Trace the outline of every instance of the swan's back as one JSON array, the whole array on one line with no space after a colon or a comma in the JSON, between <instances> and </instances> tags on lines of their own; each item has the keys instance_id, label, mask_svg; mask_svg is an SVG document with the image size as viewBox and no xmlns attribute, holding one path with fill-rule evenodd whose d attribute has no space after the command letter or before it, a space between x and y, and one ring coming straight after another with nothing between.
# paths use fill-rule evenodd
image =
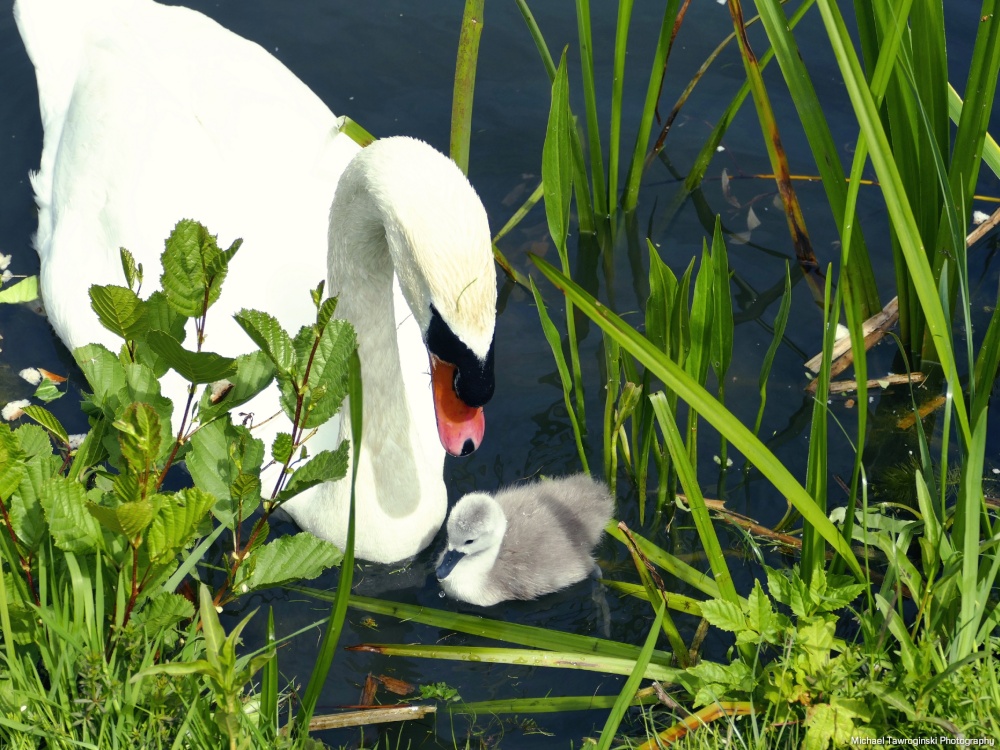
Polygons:
<instances>
[{"instance_id":1,"label":"swan's back","mask_svg":"<svg viewBox=\"0 0 1000 750\"><path fill-rule=\"evenodd\" d=\"M122 283L117 247L127 246L147 268L146 290L155 286L162 242L178 219L188 217L205 223L224 245L241 236L246 241L231 269L227 287L240 290L224 296L209 326L209 345L228 340L243 341L229 315L244 305L270 310L291 329L308 321L312 309L306 291L325 277L328 211L339 174L358 148L345 137L336 136L336 118L310 90L264 50L190 9L160 5L149 0L17 0L14 15L37 74L45 137L40 170L33 178L40 214L36 244L42 263L42 288L49 316L59 336L72 348L94 340L117 345L89 316L78 313L89 306L87 291L90 283ZM273 286L274 275L291 273L303 278ZM85 273L65 273L73 266L86 268Z\"/></svg>"}]
</instances>

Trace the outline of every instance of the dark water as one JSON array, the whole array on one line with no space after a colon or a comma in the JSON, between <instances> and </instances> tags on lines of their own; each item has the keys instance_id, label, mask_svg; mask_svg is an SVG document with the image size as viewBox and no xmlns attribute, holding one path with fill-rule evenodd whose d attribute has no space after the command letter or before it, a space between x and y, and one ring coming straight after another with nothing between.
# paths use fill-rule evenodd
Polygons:
<instances>
[{"instance_id":1,"label":"dark water","mask_svg":"<svg viewBox=\"0 0 1000 750\"><path fill-rule=\"evenodd\" d=\"M273 52L339 114L348 114L376 135L410 134L447 150L453 67L462 3L352 3L312 0L286 3L246 0L189 4ZM580 469L555 370L530 297L518 289L505 294L497 331L497 396L487 409L487 439L472 458L448 461L446 471L453 500L471 489L491 489L535 474L559 475ZM477 83L470 175L497 230L537 184L549 95L548 80L514 3L487 3ZM386 658L344 652L335 661L319 710L357 702L366 673L387 674L416 683L447 682L467 701L552 695L616 694L625 678L551 670ZM36 166L42 141L33 74L8 13L0 19L0 252L13 254L14 273L35 273L38 262L29 244L36 217L26 173ZM743 231L746 219L724 200L718 178L723 167L731 174L770 172L755 115L749 102L734 122L701 193L668 221L664 209L679 186L664 164L655 164L646 177L637 222L641 234L649 227L664 259L679 273L699 250L717 212L732 231ZM757 296L783 281L785 261L793 257L784 218L766 196L756 204L761 223L749 244L729 245L730 260L741 285L733 300L738 322L733 370L727 385L727 404L751 424L757 409L757 368L768 343L777 299L762 311L752 308ZM538 602L503 605L483 611L440 599L427 552L404 572L366 565L355 572L362 593L580 633L599 633L589 582ZM775 362L764 430L778 456L800 477L804 472L811 402L803 393L802 362L820 349L821 317L804 284L796 283L792 323ZM475 747L502 739L503 747L534 748L565 747L599 731L606 713L532 717L545 734L519 719L480 717L474 725L462 717L406 726L399 746L451 746L452 734ZM28 365L69 372L71 360L41 318L26 308L0 307L0 402L31 395L16 373ZM744 76L735 48L722 54L685 109L668 140L667 159L682 176ZM675 50L660 109L665 113L702 60L732 28L726 8L708 0L693 0ZM660 3L636 3L629 49L623 153L630 152L662 9ZM635 323L645 291L645 258L630 256L623 240L610 282L583 260L576 269ZM351 612L342 643L471 642L432 628L375 616L373 629L363 613ZM759 476L742 480L739 456L729 452L737 465L722 482L733 506L769 524L780 519L786 505ZM555 54L569 43L574 100L579 95L573 4L547 2L532 8ZM819 184L802 184L799 193L821 264L838 260L837 235ZM279 634L290 633L324 616L327 608L284 592L269 592L244 606L274 604ZM542 213L537 209L501 245L510 260L527 273L527 251L553 256ZM891 264L880 200L871 192L863 197L861 215L887 299L891 294ZM775 67L767 74L795 172L815 172ZM600 95L608 101L615 9L611 3L594 3L594 30ZM652 621L647 606L611 597L611 638L640 643ZM600 435L600 336L584 325L583 355L592 436ZM976 19L975 3L948 4L956 53L950 60L956 75L965 70ZM279 655L283 674L307 680L319 638L315 631L292 642ZM834 62L829 55L810 67L831 113L851 109ZM992 250L975 254L971 272L988 305L998 286ZM710 461L716 445L706 427L701 478L707 494L718 495L718 468ZM609 576L632 580L621 549L609 542L599 551ZM742 203L773 191L773 182L741 179L731 188ZM830 121L846 162L856 134L850 116ZM848 476L853 454L837 432L830 472ZM72 430L85 428L70 398L52 406ZM882 345L873 356L871 371L891 369L894 351ZM735 556L729 562L745 585L758 571ZM822 39L819 16L813 12L799 39ZM637 525L633 495L621 491L620 514ZM698 551L696 536L675 534L678 554ZM851 433L855 415L838 400L833 411ZM987 174L979 192L1000 194L998 180ZM246 633L259 643L265 618L261 614ZM553 317L562 318L559 297L546 289ZM332 744L351 742L356 735L331 733L323 739ZM725 644L709 640L708 651L721 657ZM590 449L591 466L600 467L599 444ZM334 586L333 573L317 585ZM688 635L694 623L680 622Z\"/></svg>"}]
</instances>

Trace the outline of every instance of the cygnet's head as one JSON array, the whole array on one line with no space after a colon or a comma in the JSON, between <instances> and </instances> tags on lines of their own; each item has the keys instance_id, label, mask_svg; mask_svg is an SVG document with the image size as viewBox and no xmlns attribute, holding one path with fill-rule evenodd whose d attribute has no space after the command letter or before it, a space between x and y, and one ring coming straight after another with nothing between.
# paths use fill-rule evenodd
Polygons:
<instances>
[{"instance_id":1,"label":"cygnet's head","mask_svg":"<svg viewBox=\"0 0 1000 750\"><path fill-rule=\"evenodd\" d=\"M499 551L507 526L507 519L502 509L493 497L484 493L470 493L459 500L452 510L447 523L447 548L439 559L436 574L439 580L446 578L460 561L466 558L482 557L488 565L492 565Z\"/></svg>"}]
</instances>

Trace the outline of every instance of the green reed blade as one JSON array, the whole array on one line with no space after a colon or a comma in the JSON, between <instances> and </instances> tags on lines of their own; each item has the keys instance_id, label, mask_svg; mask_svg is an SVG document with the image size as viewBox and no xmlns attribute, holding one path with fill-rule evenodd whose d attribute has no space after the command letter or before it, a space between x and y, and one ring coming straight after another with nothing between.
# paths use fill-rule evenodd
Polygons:
<instances>
[{"instance_id":1,"label":"green reed blade","mask_svg":"<svg viewBox=\"0 0 1000 750\"><path fill-rule=\"evenodd\" d=\"M640 676L655 680L675 681L683 674L683 670L651 662L645 646L634 659L624 659L587 653L489 647L427 645L419 644L361 644L346 649L353 652L363 652L391 656L537 667L544 667L625 675L631 674L637 665L645 660ZM659 621L655 629L659 631Z\"/></svg>"},{"instance_id":2,"label":"green reed blade","mask_svg":"<svg viewBox=\"0 0 1000 750\"><path fill-rule=\"evenodd\" d=\"M507 714L560 713L566 711L581 711L612 708L618 699L618 696L587 695L581 696L532 698L497 700L451 704L444 708L450 713L486 715ZM659 699L654 695L636 696L629 705L635 706L655 704Z\"/></svg>"},{"instance_id":3,"label":"green reed blade","mask_svg":"<svg viewBox=\"0 0 1000 750\"><path fill-rule=\"evenodd\" d=\"M524 625L442 610L352 595L348 606L368 613L389 616L430 626L541 649L597 654L627 660L634 660L640 651L636 646L609 640L561 632L545 628ZM286 588L322 601L332 601L334 594L313 588L295 585ZM668 652L655 652L653 662L663 665L669 665L672 658Z\"/></svg>"},{"instance_id":4,"label":"green reed blade","mask_svg":"<svg viewBox=\"0 0 1000 750\"><path fill-rule=\"evenodd\" d=\"M273 742L277 736L279 711L278 662L274 622L273 607L269 607L265 638L267 647L273 651L273 657L267 661L262 670L260 694L260 726L265 738Z\"/></svg>"},{"instance_id":5,"label":"green reed blade","mask_svg":"<svg viewBox=\"0 0 1000 750\"><path fill-rule=\"evenodd\" d=\"M677 19L680 0L668 0L661 24L639 127L626 179L626 184L622 200L622 208L626 213L634 211L637 205L646 152L648 147L656 106L661 88L661 83L666 70L667 61L672 47L674 26Z\"/></svg>"},{"instance_id":6,"label":"green reed blade","mask_svg":"<svg viewBox=\"0 0 1000 750\"><path fill-rule=\"evenodd\" d=\"M701 618L701 603L696 599L679 594L663 591L660 595L668 608L697 617ZM649 595L643 585L625 582L602 579L602 583L623 594L650 601Z\"/></svg>"},{"instance_id":7,"label":"green reed blade","mask_svg":"<svg viewBox=\"0 0 1000 750\"><path fill-rule=\"evenodd\" d=\"M545 304L533 280L529 278L530 287L535 300L539 318L545 338L551 349L556 365L563 391L564 401L571 423L580 461L584 471L589 473L589 468L584 447L582 429L572 403L572 396L575 385L565 358L559 333L547 312Z\"/></svg>"},{"instance_id":8,"label":"green reed blade","mask_svg":"<svg viewBox=\"0 0 1000 750\"><path fill-rule=\"evenodd\" d=\"M618 7L612 78L612 91L609 136L608 206L612 220L619 204L618 187L618 178L621 143L621 127L623 92L628 35L633 4L633 0L619 0Z\"/></svg>"},{"instance_id":9,"label":"green reed blade","mask_svg":"<svg viewBox=\"0 0 1000 750\"><path fill-rule=\"evenodd\" d=\"M460 168L464 174L468 174L472 116L478 53L483 26L484 0L466 0L461 27L455 71L451 120L450 156Z\"/></svg>"},{"instance_id":10,"label":"green reed blade","mask_svg":"<svg viewBox=\"0 0 1000 750\"><path fill-rule=\"evenodd\" d=\"M790 24L778 0L762 0L756 4L773 51L781 69L819 171L828 202L838 227L844 227L846 223L846 202L847 184L839 153L802 56L790 29ZM854 242L855 258L848 271L858 293L864 316L869 318L881 309L873 268L859 227Z\"/></svg>"},{"instance_id":11,"label":"green reed blade","mask_svg":"<svg viewBox=\"0 0 1000 750\"><path fill-rule=\"evenodd\" d=\"M835 527L777 457L730 412L723 407L701 386L630 326L606 307L597 301L574 282L542 259L532 255L532 260L542 273L559 288L594 322L613 337L668 387L672 389L736 447L775 487L801 514L807 523L811 523L838 554L844 557L853 573L861 580L862 571L852 551Z\"/></svg>"},{"instance_id":12,"label":"green reed blade","mask_svg":"<svg viewBox=\"0 0 1000 750\"><path fill-rule=\"evenodd\" d=\"M662 600L657 600L655 607L656 614L655 618L641 652L607 719L598 744L598 750L609 750L614 740L619 726L627 710L633 702L641 681L646 674L652 652L655 646L661 624L666 615L666 607Z\"/></svg>"},{"instance_id":13,"label":"green reed blade","mask_svg":"<svg viewBox=\"0 0 1000 750\"><path fill-rule=\"evenodd\" d=\"M990 133L985 132L982 157L995 176L1000 176L1000 146ZM950 120L957 124L960 120L963 107L963 101L961 97L950 83L948 100Z\"/></svg>"},{"instance_id":14,"label":"green reed blade","mask_svg":"<svg viewBox=\"0 0 1000 750\"><path fill-rule=\"evenodd\" d=\"M586 127L591 166L592 192L594 210L598 216L608 216L609 193L606 186L597 109L597 103L594 73L593 45L591 23L590 0L576 0L576 8L586 120Z\"/></svg>"},{"instance_id":15,"label":"green reed blade","mask_svg":"<svg viewBox=\"0 0 1000 750\"><path fill-rule=\"evenodd\" d=\"M348 387L349 415L351 428L352 456L351 491L348 528L343 560L340 567L340 576L330 615L318 651L315 664L295 718L293 733L299 737L307 737L309 724L328 675L344 625L353 577L354 559L356 486L363 424L363 394L361 378L361 365L357 350L352 352L349 364Z\"/></svg>"},{"instance_id":16,"label":"green reed blade","mask_svg":"<svg viewBox=\"0 0 1000 750\"><path fill-rule=\"evenodd\" d=\"M758 382L758 388L760 395L760 402L753 430L755 437L759 434L766 403L767 395L766 387L777 350L783 338L789 315L791 300L791 285L790 268L786 261L785 270L785 286L777 314L774 319L772 340L764 357L761 364Z\"/></svg>"},{"instance_id":17,"label":"green reed blade","mask_svg":"<svg viewBox=\"0 0 1000 750\"><path fill-rule=\"evenodd\" d=\"M920 234L876 106L863 74L848 31L837 7L831 0L817 0L834 52L862 130L870 150L870 156L886 201L886 206L932 339L946 376L958 391L961 382L952 346L949 321L939 298L937 286ZM953 401L964 444L971 440L971 431L966 407L962 398Z\"/></svg>"},{"instance_id":18,"label":"green reed blade","mask_svg":"<svg viewBox=\"0 0 1000 750\"><path fill-rule=\"evenodd\" d=\"M649 396L663 435L685 493L692 516L703 548L722 598L738 605L739 598L720 543L699 486L696 469L690 460L686 451L672 411L669 407L663 393L657 393Z\"/></svg>"}]
</instances>

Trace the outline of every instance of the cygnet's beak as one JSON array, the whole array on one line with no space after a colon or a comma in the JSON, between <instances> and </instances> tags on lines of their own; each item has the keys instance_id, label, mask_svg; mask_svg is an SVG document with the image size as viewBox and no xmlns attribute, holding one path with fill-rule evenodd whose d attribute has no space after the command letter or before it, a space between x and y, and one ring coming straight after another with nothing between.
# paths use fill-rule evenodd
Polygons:
<instances>
[{"instance_id":1,"label":"cygnet's beak","mask_svg":"<svg viewBox=\"0 0 1000 750\"><path fill-rule=\"evenodd\" d=\"M456 394L454 386L456 367L439 359L431 353L430 359L433 394L439 436L443 446L448 453L454 456L462 456L469 455L477 449L482 441L485 431L485 419L482 407L470 407Z\"/></svg>"},{"instance_id":2,"label":"cygnet's beak","mask_svg":"<svg viewBox=\"0 0 1000 750\"><path fill-rule=\"evenodd\" d=\"M436 575L439 580L442 580L450 574L458 563L466 554L456 549L448 549L442 557L436 569Z\"/></svg>"}]
</instances>

